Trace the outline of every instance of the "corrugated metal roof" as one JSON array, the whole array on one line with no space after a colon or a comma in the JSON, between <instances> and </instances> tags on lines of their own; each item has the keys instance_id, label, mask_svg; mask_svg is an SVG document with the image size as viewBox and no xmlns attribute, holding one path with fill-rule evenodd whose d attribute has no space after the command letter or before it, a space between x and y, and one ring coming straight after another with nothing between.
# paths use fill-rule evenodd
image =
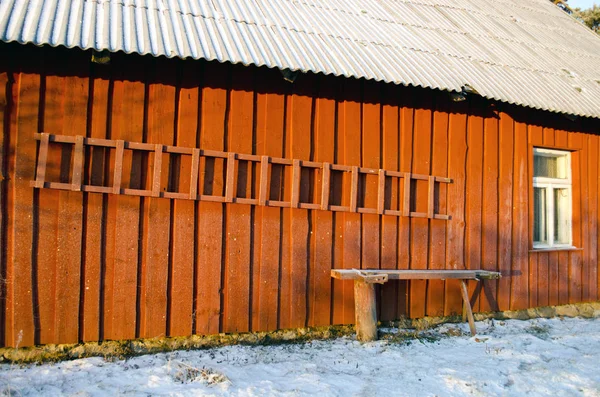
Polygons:
<instances>
[{"instance_id":1,"label":"corrugated metal roof","mask_svg":"<svg viewBox=\"0 0 600 397\"><path fill-rule=\"evenodd\" d=\"M4 41L136 53L160 56L214 60L378 80L392 83L458 91L468 83L484 97L514 104L561 113L600 118L600 37L545 0L348 0L0 0L0 40Z\"/></svg>"}]
</instances>

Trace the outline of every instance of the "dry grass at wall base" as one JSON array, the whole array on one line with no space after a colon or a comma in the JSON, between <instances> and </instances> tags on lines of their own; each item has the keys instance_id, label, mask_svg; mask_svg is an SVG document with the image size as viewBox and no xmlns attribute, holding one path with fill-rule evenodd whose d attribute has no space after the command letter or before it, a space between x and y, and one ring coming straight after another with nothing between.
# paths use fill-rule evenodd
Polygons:
<instances>
[{"instance_id":1,"label":"dry grass at wall base","mask_svg":"<svg viewBox=\"0 0 600 397\"><path fill-rule=\"evenodd\" d=\"M91 342L78 344L48 345L22 348L16 347L0 348L0 362L17 364L51 362L97 356L109 359L118 359L133 356L178 350L188 350L205 349L230 345L261 345L295 343L301 343L312 340L326 340L354 334L354 326L348 325L293 329L264 332L233 334L220 334L204 336L196 335L185 337L159 338L116 341ZM600 302L594 302L550 307L533 308L525 310L484 313L475 313L475 321L482 321L488 319L504 320L511 319L525 320L537 318L572 317L594 318L600 316ZM445 317L428 317L417 319L405 319L380 323L382 338L403 342L410 339L428 338L426 331L433 327L446 323L457 323L462 321L462 316L447 316ZM385 327L393 327L402 330L392 337L386 334ZM459 336L448 334L448 337Z\"/></svg>"}]
</instances>

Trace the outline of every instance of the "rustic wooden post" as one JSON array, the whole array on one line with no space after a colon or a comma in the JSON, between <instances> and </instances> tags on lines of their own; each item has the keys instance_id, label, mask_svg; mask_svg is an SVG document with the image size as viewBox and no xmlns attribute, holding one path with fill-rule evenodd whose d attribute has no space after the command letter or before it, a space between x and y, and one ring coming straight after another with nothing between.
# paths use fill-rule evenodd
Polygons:
<instances>
[{"instance_id":1,"label":"rustic wooden post","mask_svg":"<svg viewBox=\"0 0 600 397\"><path fill-rule=\"evenodd\" d=\"M384 273L380 274L366 274L357 269L353 269L356 274L354 284L355 312L355 319L357 339L364 342L377 340L377 329L376 304L375 283L383 284L388 281L388 275Z\"/></svg>"},{"instance_id":2,"label":"rustic wooden post","mask_svg":"<svg viewBox=\"0 0 600 397\"><path fill-rule=\"evenodd\" d=\"M375 284L366 282L361 280L354 280L354 287L355 309L355 319L357 339L363 342L365 342L377 340L377 329L376 306Z\"/></svg>"},{"instance_id":3,"label":"rustic wooden post","mask_svg":"<svg viewBox=\"0 0 600 397\"><path fill-rule=\"evenodd\" d=\"M474 319L468 293L467 285L465 280L461 280L461 289L463 300L463 307L466 312L469 324L470 329L472 336L476 336L476 327L475 329Z\"/></svg>"}]
</instances>

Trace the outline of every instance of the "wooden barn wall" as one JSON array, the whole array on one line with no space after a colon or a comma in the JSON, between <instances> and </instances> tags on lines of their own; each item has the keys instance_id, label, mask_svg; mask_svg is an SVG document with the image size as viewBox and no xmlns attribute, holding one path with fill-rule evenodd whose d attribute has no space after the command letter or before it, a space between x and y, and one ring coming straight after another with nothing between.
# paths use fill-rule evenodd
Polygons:
<instances>
[{"instance_id":1,"label":"wooden barn wall","mask_svg":"<svg viewBox=\"0 0 600 397\"><path fill-rule=\"evenodd\" d=\"M330 279L330 268L451 269L482 269L502 271L502 280L470 284L475 311L504 310L598 300L598 245L599 139L597 122L570 122L559 116L474 100L453 104L444 93L320 75L301 74L293 85L282 80L279 70L115 54L109 66L90 63L90 52L1 44L0 70L1 176L1 340L5 346L267 330L354 322L352 283ZM455 183L440 186L439 212L453 215L450 221L375 215L62 191L32 188L37 150L36 132L127 140L337 163L451 177ZM574 241L583 250L531 253L532 145L573 149ZM461 313L459 283L439 281L390 282L381 288L380 319ZM132 169L122 184L138 188L148 184L151 159L132 154L125 159ZM97 184L106 183L112 176L111 161L86 172ZM248 169L246 189L255 190L256 169ZM320 174L303 175L302 183L319 186ZM401 187L393 185L388 193L397 209ZM49 151L48 164L60 164L61 151ZM70 171L53 167L47 172L62 179ZM364 180L368 192L377 190L377 178ZM417 184L415 207L427 206L418 193L424 188ZM213 189L222 189L223 180L215 179ZM366 194L365 203L376 200L376 194ZM214 161L217 175L225 164ZM173 171L167 162L162 176ZM283 174L282 183L289 185L291 178ZM190 163L180 168L184 178Z\"/></svg>"}]
</instances>

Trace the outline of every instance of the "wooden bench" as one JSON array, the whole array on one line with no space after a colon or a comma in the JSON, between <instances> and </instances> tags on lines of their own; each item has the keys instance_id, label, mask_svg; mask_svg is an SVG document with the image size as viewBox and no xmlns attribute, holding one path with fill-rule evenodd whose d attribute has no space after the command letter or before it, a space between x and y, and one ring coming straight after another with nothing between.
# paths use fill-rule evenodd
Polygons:
<instances>
[{"instance_id":1,"label":"wooden bench","mask_svg":"<svg viewBox=\"0 0 600 397\"><path fill-rule=\"evenodd\" d=\"M463 301L463 319L466 312L472 336L476 333L473 315L468 293L466 280L497 279L501 277L501 273L481 270L397 270L375 269L332 269L331 277L342 280L354 280L355 315L357 338L362 341L372 341L377 339L376 297L375 290L375 284L383 284L390 280L439 280L456 279L461 281L461 289Z\"/></svg>"}]
</instances>

